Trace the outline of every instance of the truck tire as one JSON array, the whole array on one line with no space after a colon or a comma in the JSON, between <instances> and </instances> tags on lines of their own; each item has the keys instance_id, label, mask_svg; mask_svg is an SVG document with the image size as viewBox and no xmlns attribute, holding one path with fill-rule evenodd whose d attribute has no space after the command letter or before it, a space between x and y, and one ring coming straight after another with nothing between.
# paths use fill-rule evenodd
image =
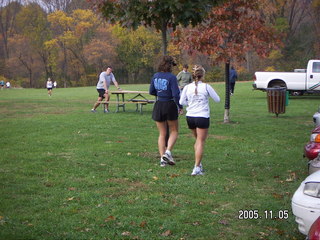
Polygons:
<instances>
[{"instance_id":1,"label":"truck tire","mask_svg":"<svg viewBox=\"0 0 320 240\"><path fill-rule=\"evenodd\" d=\"M295 96L302 96L304 93L304 91L290 91L290 95Z\"/></svg>"},{"instance_id":2,"label":"truck tire","mask_svg":"<svg viewBox=\"0 0 320 240\"><path fill-rule=\"evenodd\" d=\"M285 88L287 87L285 83L286 82L284 82L280 80L273 80L269 83L268 88L278 88L285 87Z\"/></svg>"}]
</instances>

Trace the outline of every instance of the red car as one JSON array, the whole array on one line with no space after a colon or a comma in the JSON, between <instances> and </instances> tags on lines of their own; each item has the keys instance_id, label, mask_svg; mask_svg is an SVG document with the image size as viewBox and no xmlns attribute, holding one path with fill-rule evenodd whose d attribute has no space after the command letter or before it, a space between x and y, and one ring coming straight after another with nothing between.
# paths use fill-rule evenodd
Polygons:
<instances>
[{"instance_id":1,"label":"red car","mask_svg":"<svg viewBox=\"0 0 320 240\"><path fill-rule=\"evenodd\" d=\"M307 237L308 240L320 240L320 217L312 224Z\"/></svg>"},{"instance_id":2,"label":"red car","mask_svg":"<svg viewBox=\"0 0 320 240\"><path fill-rule=\"evenodd\" d=\"M308 158L310 160L312 160L316 158L320 152L320 125L313 130L311 134L310 141L305 145L304 150L304 156Z\"/></svg>"}]
</instances>

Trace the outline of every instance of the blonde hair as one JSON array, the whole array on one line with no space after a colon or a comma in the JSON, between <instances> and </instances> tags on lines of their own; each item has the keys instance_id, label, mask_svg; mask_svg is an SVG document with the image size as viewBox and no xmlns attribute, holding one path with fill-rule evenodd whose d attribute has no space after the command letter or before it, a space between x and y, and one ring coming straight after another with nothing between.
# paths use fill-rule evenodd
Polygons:
<instances>
[{"instance_id":1,"label":"blonde hair","mask_svg":"<svg viewBox=\"0 0 320 240\"><path fill-rule=\"evenodd\" d=\"M198 83L199 81L204 79L205 73L205 69L200 65L195 65L193 68L193 77L195 84L195 92L196 96L198 93L197 89Z\"/></svg>"}]
</instances>

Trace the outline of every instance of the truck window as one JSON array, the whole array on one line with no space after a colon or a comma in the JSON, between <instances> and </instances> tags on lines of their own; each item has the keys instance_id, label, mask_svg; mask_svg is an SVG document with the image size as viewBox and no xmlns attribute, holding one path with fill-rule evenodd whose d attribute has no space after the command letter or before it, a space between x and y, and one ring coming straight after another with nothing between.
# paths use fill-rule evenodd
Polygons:
<instances>
[{"instance_id":1,"label":"truck window","mask_svg":"<svg viewBox=\"0 0 320 240\"><path fill-rule=\"evenodd\" d=\"M314 62L312 68L312 72L315 73L320 73L320 62Z\"/></svg>"}]
</instances>

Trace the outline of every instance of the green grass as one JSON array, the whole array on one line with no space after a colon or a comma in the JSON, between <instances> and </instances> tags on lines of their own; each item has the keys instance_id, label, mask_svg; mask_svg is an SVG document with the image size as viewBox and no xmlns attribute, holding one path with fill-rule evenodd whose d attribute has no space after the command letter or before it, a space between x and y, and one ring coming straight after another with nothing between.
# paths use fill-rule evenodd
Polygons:
<instances>
[{"instance_id":1,"label":"green grass","mask_svg":"<svg viewBox=\"0 0 320 240\"><path fill-rule=\"evenodd\" d=\"M193 138L186 126L185 117L180 117L180 134L173 153L177 163L175 167L160 168L157 147L157 130L151 118L152 105L145 106L142 115L134 111L135 105L127 105L127 112L115 113L115 106L111 107L111 114L103 114L101 107L95 115L89 112L97 97L95 87L60 89L55 89L50 99L44 89L13 89L0 91L0 239L66 239L70 240L87 239L249 239L305 239L298 231L291 209L291 197L301 182L307 175L307 160L302 158L303 148L313 128L312 116L319 106L319 96L291 97L286 112L277 118L267 111L266 92L252 91L251 83L236 83L236 95L231 97L231 124L223 124L224 106L224 83L212 84L223 100L218 104L211 102L211 124L203 161L206 172L204 176L190 177L193 164ZM239 220L239 210L258 210L262 219ZM264 210L272 211L274 215L283 210L289 210L288 220L271 219L264 216ZM122 85L123 90L148 90L148 85Z\"/></svg>"}]
</instances>

